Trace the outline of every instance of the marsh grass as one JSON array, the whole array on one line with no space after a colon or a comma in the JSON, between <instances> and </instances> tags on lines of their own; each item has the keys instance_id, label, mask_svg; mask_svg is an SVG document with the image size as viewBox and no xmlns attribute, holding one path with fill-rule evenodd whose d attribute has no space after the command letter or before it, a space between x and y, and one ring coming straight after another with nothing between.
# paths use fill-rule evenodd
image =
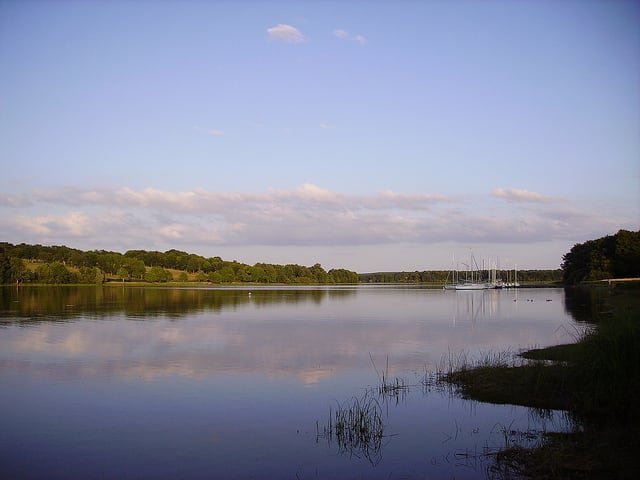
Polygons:
<instances>
[{"instance_id":1,"label":"marsh grass","mask_svg":"<svg viewBox=\"0 0 640 480\"><path fill-rule=\"evenodd\" d=\"M575 373L576 389L588 395L580 395L577 406L582 414L590 418L599 419L608 422L615 421L639 423L640 393L640 308L631 304L624 297L614 301L618 311L612 316L601 321L595 330L586 334L579 344L579 348L573 364Z\"/></svg>"},{"instance_id":2,"label":"marsh grass","mask_svg":"<svg viewBox=\"0 0 640 480\"><path fill-rule=\"evenodd\" d=\"M558 479L564 478L640 478L640 300L638 287L617 289L616 293L609 298L609 303L594 316L595 327L585 329L575 344L533 350L520 355L521 362L510 363L507 359L508 355L489 354L480 359L469 360L466 354L452 355L444 359L436 374L425 375L425 382L446 382L452 384L463 397L493 403L515 404L542 409L563 409L577 426L571 433L546 434L542 443L532 448L516 445L508 446L497 454L490 478L517 478L521 477Z\"/></svg>"},{"instance_id":3,"label":"marsh grass","mask_svg":"<svg viewBox=\"0 0 640 480\"><path fill-rule=\"evenodd\" d=\"M321 435L318 428L318 437L323 436L330 442L335 441L341 453L347 453L353 456L365 458L373 464L377 464L381 459L381 449L384 436L384 423L382 417L382 409L380 403L367 390L361 398L355 397L349 402L344 404L338 403L336 410L330 409L328 421Z\"/></svg>"},{"instance_id":4,"label":"marsh grass","mask_svg":"<svg viewBox=\"0 0 640 480\"><path fill-rule=\"evenodd\" d=\"M396 377L392 379L389 374L389 356L386 357L386 368L380 372L376 366L372 355L369 352L370 359L374 369L378 377L379 381L377 392L380 395L393 397L397 399L408 392L409 386L403 378Z\"/></svg>"},{"instance_id":5,"label":"marsh grass","mask_svg":"<svg viewBox=\"0 0 640 480\"><path fill-rule=\"evenodd\" d=\"M354 397L347 403L337 403L337 409L330 408L328 420L321 433L319 423L316 421L317 438L326 438L329 444L336 442L340 453L346 454L360 458L365 458L375 466L382 458L383 438L392 436L385 434L384 415L383 405L388 406L388 399L395 399L397 404L408 391L409 387L403 378L396 377L392 378L389 373L389 358L387 354L385 370L380 371L376 366L371 352L370 359L379 381L377 386L367 388L361 397Z\"/></svg>"}]
</instances>

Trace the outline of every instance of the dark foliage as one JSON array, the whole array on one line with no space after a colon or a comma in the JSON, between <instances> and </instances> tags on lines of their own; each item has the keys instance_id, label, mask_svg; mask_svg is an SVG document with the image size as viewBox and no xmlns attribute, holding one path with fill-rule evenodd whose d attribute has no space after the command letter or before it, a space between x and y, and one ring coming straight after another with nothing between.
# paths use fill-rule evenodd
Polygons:
<instances>
[{"instance_id":1,"label":"dark foliage","mask_svg":"<svg viewBox=\"0 0 640 480\"><path fill-rule=\"evenodd\" d=\"M614 278L640 277L640 231L636 232L621 230L618 233L575 245L563 258L562 270L563 274L563 280L566 284L574 285L584 281L593 281Z\"/></svg>"},{"instance_id":2,"label":"dark foliage","mask_svg":"<svg viewBox=\"0 0 640 480\"><path fill-rule=\"evenodd\" d=\"M435 270L433 271L397 272L382 272L359 274L358 276L361 283L422 283L443 285L447 280L451 282L450 271ZM562 271L559 269L555 270L518 270L517 277L519 283L536 283L541 282L552 283L561 281L562 277ZM514 271L501 270L497 272L497 277L507 281L507 279L514 280Z\"/></svg>"}]
</instances>

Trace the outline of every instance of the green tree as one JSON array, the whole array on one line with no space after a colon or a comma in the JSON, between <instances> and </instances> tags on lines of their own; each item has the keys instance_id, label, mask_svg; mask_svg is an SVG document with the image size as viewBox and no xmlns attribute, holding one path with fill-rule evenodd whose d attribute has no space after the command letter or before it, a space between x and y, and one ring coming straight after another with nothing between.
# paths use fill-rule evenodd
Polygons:
<instances>
[{"instance_id":1,"label":"green tree","mask_svg":"<svg viewBox=\"0 0 640 480\"><path fill-rule=\"evenodd\" d=\"M29 280L29 275L27 270L22 259L14 257L9 258L10 270L10 281L13 283L21 283Z\"/></svg>"},{"instance_id":2,"label":"green tree","mask_svg":"<svg viewBox=\"0 0 640 480\"><path fill-rule=\"evenodd\" d=\"M158 266L154 266L156 267L151 267L144 277L146 281L151 282L166 282L172 279L171 273L163 268Z\"/></svg>"},{"instance_id":3,"label":"green tree","mask_svg":"<svg viewBox=\"0 0 640 480\"><path fill-rule=\"evenodd\" d=\"M55 261L51 263L46 263L39 266L36 271L36 277L39 282L51 284L59 284L72 283L78 280L72 272L70 272L64 264L58 261Z\"/></svg>"},{"instance_id":4,"label":"green tree","mask_svg":"<svg viewBox=\"0 0 640 480\"><path fill-rule=\"evenodd\" d=\"M10 283L11 266L9 258L4 254L4 249L0 249L0 284Z\"/></svg>"},{"instance_id":5,"label":"green tree","mask_svg":"<svg viewBox=\"0 0 640 480\"><path fill-rule=\"evenodd\" d=\"M358 273L354 272L344 269L331 269L328 273L334 283L344 284L351 283L358 283Z\"/></svg>"},{"instance_id":6,"label":"green tree","mask_svg":"<svg viewBox=\"0 0 640 480\"><path fill-rule=\"evenodd\" d=\"M210 282L215 283L222 283L222 277L219 271L211 271L207 276L207 278Z\"/></svg>"},{"instance_id":7,"label":"green tree","mask_svg":"<svg viewBox=\"0 0 640 480\"><path fill-rule=\"evenodd\" d=\"M194 273L201 269L201 266L203 262L198 259L197 256L190 256L187 261L186 263L186 267L185 269L190 272Z\"/></svg>"},{"instance_id":8,"label":"green tree","mask_svg":"<svg viewBox=\"0 0 640 480\"><path fill-rule=\"evenodd\" d=\"M77 274L79 283L88 284L96 283L96 268L94 267L83 266L79 268L78 276Z\"/></svg>"},{"instance_id":9,"label":"green tree","mask_svg":"<svg viewBox=\"0 0 640 480\"><path fill-rule=\"evenodd\" d=\"M130 275L130 274L127 268L123 266L121 266L117 271L117 275L122 281L123 282L128 279L129 279Z\"/></svg>"},{"instance_id":10,"label":"green tree","mask_svg":"<svg viewBox=\"0 0 640 480\"><path fill-rule=\"evenodd\" d=\"M98 257L98 264L97 266L101 268L101 270L108 274L115 275L118 269L122 264L122 255L117 253L109 252L102 252Z\"/></svg>"},{"instance_id":11,"label":"green tree","mask_svg":"<svg viewBox=\"0 0 640 480\"><path fill-rule=\"evenodd\" d=\"M235 281L235 273L232 267L228 266L226 266L217 272L219 276L220 282L221 283L230 283L234 281Z\"/></svg>"},{"instance_id":12,"label":"green tree","mask_svg":"<svg viewBox=\"0 0 640 480\"><path fill-rule=\"evenodd\" d=\"M134 258L130 258L124 257L121 264L128 272L129 278L139 279L143 279L146 272L145 264L142 260Z\"/></svg>"},{"instance_id":13,"label":"green tree","mask_svg":"<svg viewBox=\"0 0 640 480\"><path fill-rule=\"evenodd\" d=\"M616 235L615 244L614 270L617 277L621 278L630 277L640 277L640 232L633 232L624 230L620 230Z\"/></svg>"},{"instance_id":14,"label":"green tree","mask_svg":"<svg viewBox=\"0 0 640 480\"><path fill-rule=\"evenodd\" d=\"M615 277L631 277L640 276L640 232L632 232L621 229L617 234L603 237L574 245L569 252L564 255L562 264L563 280L566 284L576 284L586 280L597 280Z\"/></svg>"},{"instance_id":15,"label":"green tree","mask_svg":"<svg viewBox=\"0 0 640 480\"><path fill-rule=\"evenodd\" d=\"M255 265L247 270L248 275L248 281L253 282L262 283L266 282L266 274L264 270L261 266Z\"/></svg>"},{"instance_id":16,"label":"green tree","mask_svg":"<svg viewBox=\"0 0 640 480\"><path fill-rule=\"evenodd\" d=\"M322 284L327 283L329 278L326 272L318 262L308 269L311 277L318 283Z\"/></svg>"},{"instance_id":17,"label":"green tree","mask_svg":"<svg viewBox=\"0 0 640 480\"><path fill-rule=\"evenodd\" d=\"M101 285L103 284L105 280L105 276L103 272L97 267L93 267L95 272L94 281L95 285Z\"/></svg>"}]
</instances>

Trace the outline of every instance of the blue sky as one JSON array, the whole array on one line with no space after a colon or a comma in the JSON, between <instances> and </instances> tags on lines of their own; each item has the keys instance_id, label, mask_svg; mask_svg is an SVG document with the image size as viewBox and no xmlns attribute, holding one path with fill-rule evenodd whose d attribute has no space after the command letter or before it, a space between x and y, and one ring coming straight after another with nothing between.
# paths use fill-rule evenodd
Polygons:
<instances>
[{"instance_id":1,"label":"blue sky","mask_svg":"<svg viewBox=\"0 0 640 480\"><path fill-rule=\"evenodd\" d=\"M640 4L631 1L273 2L0 2L0 241L66 245L86 249L177 249L246 262L321 264L328 268L342 266L359 271L448 268L452 254L501 259L501 265L518 264L520 268L556 268L573 244L640 225Z\"/></svg>"}]
</instances>

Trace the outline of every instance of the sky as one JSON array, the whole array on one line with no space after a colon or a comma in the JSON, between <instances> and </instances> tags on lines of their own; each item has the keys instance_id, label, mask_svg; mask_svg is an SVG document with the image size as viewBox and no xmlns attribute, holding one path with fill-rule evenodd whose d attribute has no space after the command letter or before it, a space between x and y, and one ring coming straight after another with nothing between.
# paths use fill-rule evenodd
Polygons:
<instances>
[{"instance_id":1,"label":"sky","mask_svg":"<svg viewBox=\"0 0 640 480\"><path fill-rule=\"evenodd\" d=\"M119 251L175 249L252 264L259 262L345 267L359 272L446 269L455 257L498 261L502 267L559 268L563 255L575 244L627 229L640 230L640 2L631 1L325 1L162 1L0 1L0 241Z\"/></svg>"}]
</instances>

